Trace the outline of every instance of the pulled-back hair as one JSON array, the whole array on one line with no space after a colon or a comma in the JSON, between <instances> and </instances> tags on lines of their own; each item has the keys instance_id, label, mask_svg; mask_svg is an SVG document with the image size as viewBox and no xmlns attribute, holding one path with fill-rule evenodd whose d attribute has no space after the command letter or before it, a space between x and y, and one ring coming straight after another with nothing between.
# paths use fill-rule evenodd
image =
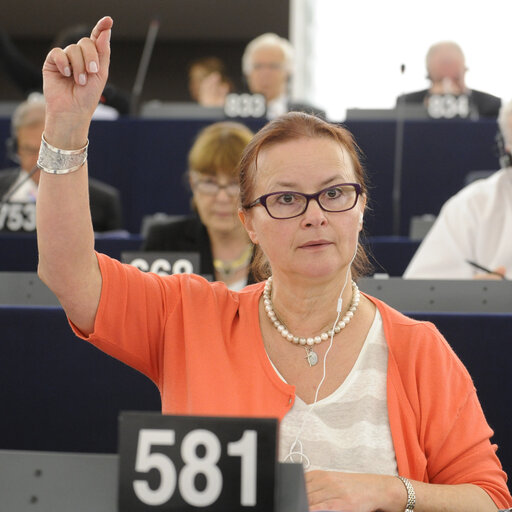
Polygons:
<instances>
[{"instance_id":1,"label":"pulled-back hair","mask_svg":"<svg viewBox=\"0 0 512 512\"><path fill-rule=\"evenodd\" d=\"M300 112L291 112L275 119L263 127L253 138L244 151L239 164L240 198L242 209L248 206L254 199L258 170L257 158L261 151L275 145L303 138L320 138L332 140L340 145L347 153L352 161L357 182L361 185L362 193L367 196L367 186L365 174L359 157L360 151L351 133L341 126L327 122L315 116ZM252 273L258 281L267 278L271 272L270 266L260 247L256 246L255 255L252 266ZM370 271L371 266L363 247L359 243L356 256L352 264L352 275L355 280Z\"/></svg>"}]
</instances>

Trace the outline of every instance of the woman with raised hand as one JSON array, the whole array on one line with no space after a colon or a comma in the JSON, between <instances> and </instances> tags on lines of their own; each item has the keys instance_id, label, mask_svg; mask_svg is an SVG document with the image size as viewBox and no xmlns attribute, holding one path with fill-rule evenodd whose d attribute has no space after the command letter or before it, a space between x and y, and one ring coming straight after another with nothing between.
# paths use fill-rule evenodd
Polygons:
<instances>
[{"instance_id":1,"label":"woman with raised hand","mask_svg":"<svg viewBox=\"0 0 512 512\"><path fill-rule=\"evenodd\" d=\"M86 144L90 119L107 77L111 18L102 18L88 38L64 50L56 49L49 54L43 69L48 112L39 160L42 170L37 216L40 257L39 274L59 298L77 334L106 352L146 374L160 387L163 413L211 415L272 416L280 419L280 460L303 460L310 508L350 511L490 511L512 505L504 474L489 439L492 433L484 418L471 378L439 332L430 324L409 319L375 298L360 293L354 280L364 268L365 256L358 242L366 201L365 178L353 139L346 130L306 114L292 113L276 119L257 133L244 152L240 165L241 204L240 217L257 250L255 272L266 280L234 293L221 282L210 283L197 275L160 276L143 272L95 252L87 196Z\"/></svg>"}]
</instances>

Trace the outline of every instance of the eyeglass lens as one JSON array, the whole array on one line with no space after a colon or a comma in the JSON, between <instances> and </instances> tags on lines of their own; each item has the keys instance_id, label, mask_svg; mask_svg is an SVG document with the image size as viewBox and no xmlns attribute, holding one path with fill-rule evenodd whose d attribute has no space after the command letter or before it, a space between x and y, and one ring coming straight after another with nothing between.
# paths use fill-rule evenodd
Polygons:
<instances>
[{"instance_id":1,"label":"eyeglass lens","mask_svg":"<svg viewBox=\"0 0 512 512\"><path fill-rule=\"evenodd\" d=\"M217 182L213 180L198 180L195 184L196 190L204 194L210 195L214 195L218 194L221 189L224 189L228 195L234 197L239 194L239 185L237 182L233 182L226 184L222 185Z\"/></svg>"},{"instance_id":2,"label":"eyeglass lens","mask_svg":"<svg viewBox=\"0 0 512 512\"><path fill-rule=\"evenodd\" d=\"M269 195L266 200L266 205L268 210L271 215L277 218L288 218L302 214L307 209L308 198L300 193L291 191ZM357 198L356 188L352 185L338 185L321 191L318 196L318 202L325 211L338 212L350 209L354 206Z\"/></svg>"}]
</instances>

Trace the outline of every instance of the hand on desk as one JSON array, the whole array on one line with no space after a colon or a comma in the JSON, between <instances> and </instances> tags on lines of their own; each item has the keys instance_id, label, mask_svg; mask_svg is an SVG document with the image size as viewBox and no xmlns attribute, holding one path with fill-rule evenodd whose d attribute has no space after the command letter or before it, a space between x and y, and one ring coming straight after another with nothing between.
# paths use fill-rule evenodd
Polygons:
<instances>
[{"instance_id":1,"label":"hand on desk","mask_svg":"<svg viewBox=\"0 0 512 512\"><path fill-rule=\"evenodd\" d=\"M405 508L407 500L407 493L403 484L398 478L392 476L335 472L315 470L306 473L305 477L308 499L310 510L334 510L346 512L355 512L392 511Z\"/></svg>"}]
</instances>

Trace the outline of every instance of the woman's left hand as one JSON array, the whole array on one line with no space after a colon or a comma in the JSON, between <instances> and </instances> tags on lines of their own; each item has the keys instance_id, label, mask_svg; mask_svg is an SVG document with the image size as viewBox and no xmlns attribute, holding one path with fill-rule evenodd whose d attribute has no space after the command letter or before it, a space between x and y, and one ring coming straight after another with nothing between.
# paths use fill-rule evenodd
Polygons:
<instances>
[{"instance_id":1,"label":"woman's left hand","mask_svg":"<svg viewBox=\"0 0 512 512\"><path fill-rule=\"evenodd\" d=\"M367 474L346 473L315 470L306 473L305 478L310 510L333 510L347 512L355 512L394 511L405 508L407 500L407 493L404 486L398 478L391 476Z\"/></svg>"}]
</instances>

